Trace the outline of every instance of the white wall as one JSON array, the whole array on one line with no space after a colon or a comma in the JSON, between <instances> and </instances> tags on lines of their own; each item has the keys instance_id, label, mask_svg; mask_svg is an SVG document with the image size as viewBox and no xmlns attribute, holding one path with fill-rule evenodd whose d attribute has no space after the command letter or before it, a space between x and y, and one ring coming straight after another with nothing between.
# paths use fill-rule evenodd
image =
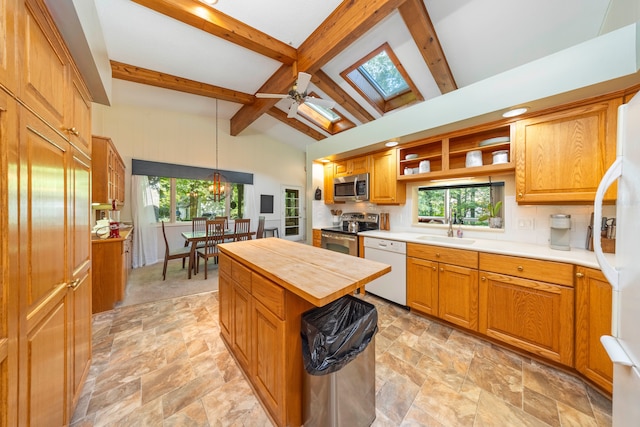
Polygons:
<instances>
[{"instance_id":1,"label":"white wall","mask_svg":"<svg viewBox=\"0 0 640 427\"><path fill-rule=\"evenodd\" d=\"M201 167L216 168L215 120L210 117L149 108L134 107L123 105L104 106L94 103L92 117L92 134L110 137L117 148L127 167L125 182L125 205L122 210L121 219L125 222L131 221L131 158ZM281 227L282 206L281 185L296 186L306 188L305 153L293 147L247 130L242 135L235 137L229 135L229 120L219 120L220 126L218 133L218 168L254 174L254 203L253 211L248 205L247 212L259 212L260 194L274 195L274 213L266 215L266 227ZM172 244L182 245L180 234L185 226L168 227L167 233ZM159 248L160 260L164 255L164 245L159 227Z\"/></svg>"},{"instance_id":2,"label":"white wall","mask_svg":"<svg viewBox=\"0 0 640 427\"><path fill-rule=\"evenodd\" d=\"M505 202L503 206L504 224L504 230L475 229L463 227L464 236L482 239L490 239L521 242L542 245L547 245L550 233L549 215L561 213L571 215L571 221L570 244L572 248L585 249L587 230L593 205L518 205L515 200L515 180L513 174L492 177L493 182L505 181ZM408 183L407 188L407 199L406 204L399 206L385 206L368 203L349 203L330 205L324 205L323 201L313 201L313 228L331 227L331 216L330 209L341 209L345 212L388 212L390 216L391 231L407 231L446 235L447 226L441 225L413 224L413 210L418 208L413 206L414 191L421 183ZM615 206L603 206L603 216L610 217L615 217ZM320 181L322 168L314 169L313 183Z\"/></svg>"}]
</instances>

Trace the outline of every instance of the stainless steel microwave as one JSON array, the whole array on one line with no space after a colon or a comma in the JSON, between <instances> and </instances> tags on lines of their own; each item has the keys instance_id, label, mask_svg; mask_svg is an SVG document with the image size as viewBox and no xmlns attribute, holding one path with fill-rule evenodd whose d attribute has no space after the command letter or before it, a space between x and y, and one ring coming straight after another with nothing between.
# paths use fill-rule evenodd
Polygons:
<instances>
[{"instance_id":1,"label":"stainless steel microwave","mask_svg":"<svg viewBox=\"0 0 640 427\"><path fill-rule=\"evenodd\" d=\"M334 192L333 196L335 201L365 201L369 200L369 173L364 174L360 174L334 178Z\"/></svg>"}]
</instances>

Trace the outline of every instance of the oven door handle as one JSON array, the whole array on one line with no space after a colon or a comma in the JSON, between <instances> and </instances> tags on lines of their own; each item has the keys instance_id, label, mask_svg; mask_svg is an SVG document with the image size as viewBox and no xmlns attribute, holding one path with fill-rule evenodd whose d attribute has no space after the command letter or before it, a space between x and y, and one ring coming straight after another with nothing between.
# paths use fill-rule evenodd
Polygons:
<instances>
[{"instance_id":1,"label":"oven door handle","mask_svg":"<svg viewBox=\"0 0 640 427\"><path fill-rule=\"evenodd\" d=\"M322 232L321 237L334 240L344 240L353 241L356 239L356 235L347 235L339 234L327 233L323 233Z\"/></svg>"}]
</instances>

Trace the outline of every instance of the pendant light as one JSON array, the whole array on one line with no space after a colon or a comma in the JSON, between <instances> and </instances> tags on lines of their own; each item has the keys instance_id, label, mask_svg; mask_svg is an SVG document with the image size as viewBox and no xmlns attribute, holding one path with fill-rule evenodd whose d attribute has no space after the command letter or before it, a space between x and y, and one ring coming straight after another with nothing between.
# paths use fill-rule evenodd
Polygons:
<instances>
[{"instance_id":1,"label":"pendant light","mask_svg":"<svg viewBox=\"0 0 640 427\"><path fill-rule=\"evenodd\" d=\"M224 189L221 182L221 175L218 169L218 160L219 156L218 151L218 99L216 99L215 104L215 122L216 126L215 131L215 147L216 165L215 170L213 176L213 181L209 188L213 201L217 202L221 201L223 195Z\"/></svg>"}]
</instances>

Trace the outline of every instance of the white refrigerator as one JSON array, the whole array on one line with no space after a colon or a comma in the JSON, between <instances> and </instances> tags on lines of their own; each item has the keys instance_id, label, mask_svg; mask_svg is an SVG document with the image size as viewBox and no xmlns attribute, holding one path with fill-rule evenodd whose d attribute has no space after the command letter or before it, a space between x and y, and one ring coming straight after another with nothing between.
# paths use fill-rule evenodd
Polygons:
<instances>
[{"instance_id":1,"label":"white refrigerator","mask_svg":"<svg viewBox=\"0 0 640 427\"><path fill-rule=\"evenodd\" d=\"M617 159L605 175L597 191L594 206L594 224L600 224L602 216L602 202L604 193L617 179L616 225L617 223L615 258L615 265L611 265L602 253L600 233L594 232L594 250L602 271L611 285L613 290L611 335L601 337L601 341L614 364L613 379L613 427L640 425L640 95L636 95L630 102L620 107L618 113Z\"/></svg>"}]
</instances>

